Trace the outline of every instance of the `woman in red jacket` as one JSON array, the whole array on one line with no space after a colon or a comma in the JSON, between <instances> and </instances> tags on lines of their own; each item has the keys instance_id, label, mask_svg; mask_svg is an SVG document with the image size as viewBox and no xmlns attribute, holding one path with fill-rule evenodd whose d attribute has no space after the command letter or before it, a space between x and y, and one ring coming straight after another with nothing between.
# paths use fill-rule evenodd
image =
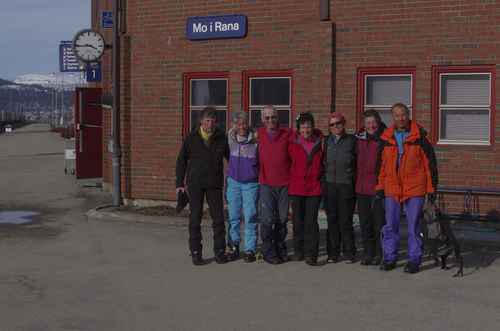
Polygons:
<instances>
[{"instance_id":1,"label":"woman in red jacket","mask_svg":"<svg viewBox=\"0 0 500 331\"><path fill-rule=\"evenodd\" d=\"M380 137L386 127L377 111L373 110L368 110L363 113L364 128L356 135L357 141L357 163L356 188L358 209L364 253L363 259L361 261L361 265L377 265L381 263L382 252L380 238L380 232L384 222L384 218L383 199L376 196L377 172L377 155L382 143Z\"/></svg>"},{"instance_id":2,"label":"woman in red jacket","mask_svg":"<svg viewBox=\"0 0 500 331\"><path fill-rule=\"evenodd\" d=\"M320 180L323 173L323 162L322 133L314 127L314 119L311 113L301 113L298 117L296 122L297 128L289 145L289 153L291 160L289 191L291 202L293 218L293 230L294 252L292 259L296 261L301 261L305 259L306 264L313 266L317 265L317 261L319 246L319 227L317 221L321 198L321 185Z\"/></svg>"}]
</instances>

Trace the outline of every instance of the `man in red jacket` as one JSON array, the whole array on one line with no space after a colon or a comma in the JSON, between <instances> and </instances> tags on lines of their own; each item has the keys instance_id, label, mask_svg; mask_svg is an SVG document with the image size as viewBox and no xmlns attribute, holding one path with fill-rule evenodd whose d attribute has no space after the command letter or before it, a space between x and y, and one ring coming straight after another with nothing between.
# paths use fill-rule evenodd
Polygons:
<instances>
[{"instance_id":1,"label":"man in red jacket","mask_svg":"<svg viewBox=\"0 0 500 331\"><path fill-rule=\"evenodd\" d=\"M277 111L271 106L266 106L261 113L261 118L264 126L258 130L259 148L258 152L259 158L259 181L260 185L259 200L261 226L262 252L265 261L270 264L279 264L288 260L286 243L288 212L289 205L288 190L290 166L291 162L288 151L290 137L290 133L289 129L279 128L279 120Z\"/></svg>"}]
</instances>

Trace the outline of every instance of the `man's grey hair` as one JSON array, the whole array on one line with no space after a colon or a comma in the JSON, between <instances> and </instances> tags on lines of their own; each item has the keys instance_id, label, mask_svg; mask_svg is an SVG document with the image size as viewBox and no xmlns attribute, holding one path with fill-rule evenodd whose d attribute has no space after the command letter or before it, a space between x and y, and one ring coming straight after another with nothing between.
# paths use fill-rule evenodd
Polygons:
<instances>
[{"instance_id":1,"label":"man's grey hair","mask_svg":"<svg viewBox=\"0 0 500 331\"><path fill-rule=\"evenodd\" d=\"M237 124L237 123L239 120L244 121L248 123L249 119L249 117L247 112L239 111L238 112L234 112L232 115L232 120L233 124Z\"/></svg>"},{"instance_id":2,"label":"man's grey hair","mask_svg":"<svg viewBox=\"0 0 500 331\"><path fill-rule=\"evenodd\" d=\"M261 120L264 121L264 112L267 110L272 110L273 112L273 113L277 114L277 111L275 107L271 105L268 105L264 106L261 112Z\"/></svg>"}]
</instances>

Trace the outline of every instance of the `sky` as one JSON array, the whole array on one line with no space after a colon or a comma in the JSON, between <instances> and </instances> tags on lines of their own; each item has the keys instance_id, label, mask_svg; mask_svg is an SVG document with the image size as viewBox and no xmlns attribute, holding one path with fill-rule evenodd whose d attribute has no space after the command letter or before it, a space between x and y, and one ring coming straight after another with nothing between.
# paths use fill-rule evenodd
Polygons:
<instances>
[{"instance_id":1,"label":"sky","mask_svg":"<svg viewBox=\"0 0 500 331\"><path fill-rule=\"evenodd\" d=\"M46 74L59 71L58 46L61 40L72 40L74 36L79 30L90 27L91 15L91 0L0 0L0 78L12 80L23 74Z\"/></svg>"}]
</instances>

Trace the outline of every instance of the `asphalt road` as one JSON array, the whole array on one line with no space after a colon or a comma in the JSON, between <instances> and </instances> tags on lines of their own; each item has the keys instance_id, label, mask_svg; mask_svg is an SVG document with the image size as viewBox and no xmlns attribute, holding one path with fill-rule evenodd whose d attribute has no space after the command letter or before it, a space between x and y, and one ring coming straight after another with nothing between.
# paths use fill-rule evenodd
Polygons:
<instances>
[{"instance_id":1,"label":"asphalt road","mask_svg":"<svg viewBox=\"0 0 500 331\"><path fill-rule=\"evenodd\" d=\"M240 261L221 266L214 263L201 267L192 266L187 251L186 228L177 226L87 219L85 211L110 200L108 196L91 189L81 189L73 178L63 173L63 140L39 124L16 131L12 136L0 135L0 211L19 210L39 212L32 224L17 226L0 226L0 331L31 330L139 330L214 330L492 330L498 330L500 322L500 248L490 243L484 246L480 244L465 250L466 270L463 279L451 278L455 270L443 271L426 263L422 272L415 275L404 274L401 267L391 272L383 272L374 267L343 264L309 267L302 263L289 263L279 266L271 266L260 263L246 264ZM205 232L205 256L211 257L210 232Z\"/></svg>"}]
</instances>

